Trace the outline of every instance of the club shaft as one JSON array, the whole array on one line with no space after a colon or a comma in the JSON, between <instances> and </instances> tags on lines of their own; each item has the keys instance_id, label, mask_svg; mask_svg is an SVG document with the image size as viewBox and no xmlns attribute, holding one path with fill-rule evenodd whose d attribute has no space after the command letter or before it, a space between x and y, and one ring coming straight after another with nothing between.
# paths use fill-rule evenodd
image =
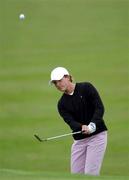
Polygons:
<instances>
[{"instance_id":1,"label":"club shaft","mask_svg":"<svg viewBox=\"0 0 129 180\"><path fill-rule=\"evenodd\" d=\"M50 137L45 139L47 140L51 140L63 137L76 134L82 133L82 131L76 131L78 132L69 133L61 135Z\"/></svg>"}]
</instances>

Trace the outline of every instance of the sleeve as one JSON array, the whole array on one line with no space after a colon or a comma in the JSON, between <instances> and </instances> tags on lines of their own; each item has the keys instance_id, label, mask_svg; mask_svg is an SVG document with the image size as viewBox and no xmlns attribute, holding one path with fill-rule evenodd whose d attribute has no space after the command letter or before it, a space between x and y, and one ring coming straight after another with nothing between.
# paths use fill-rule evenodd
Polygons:
<instances>
[{"instance_id":1,"label":"sleeve","mask_svg":"<svg viewBox=\"0 0 129 180\"><path fill-rule=\"evenodd\" d=\"M104 111L104 106L101 99L99 94L95 87L91 84L89 82L88 88L88 92L89 100L91 103L94 109L94 111L91 121L92 122L96 124L96 128L98 124L99 125L103 119Z\"/></svg>"},{"instance_id":2,"label":"sleeve","mask_svg":"<svg viewBox=\"0 0 129 180\"><path fill-rule=\"evenodd\" d=\"M82 125L74 120L74 118L70 112L68 112L68 110L63 106L61 102L58 102L58 111L60 115L64 120L70 127L74 132L76 131L80 131L82 128L81 129Z\"/></svg>"}]
</instances>

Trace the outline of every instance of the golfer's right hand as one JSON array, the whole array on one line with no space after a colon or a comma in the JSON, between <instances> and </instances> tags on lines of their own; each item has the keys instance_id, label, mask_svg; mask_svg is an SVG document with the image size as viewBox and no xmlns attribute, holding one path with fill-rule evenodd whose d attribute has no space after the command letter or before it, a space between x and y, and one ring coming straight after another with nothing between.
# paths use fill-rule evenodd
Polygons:
<instances>
[{"instance_id":1,"label":"golfer's right hand","mask_svg":"<svg viewBox=\"0 0 129 180\"><path fill-rule=\"evenodd\" d=\"M82 133L85 134L90 134L90 130L88 126L86 125L82 125Z\"/></svg>"}]
</instances>

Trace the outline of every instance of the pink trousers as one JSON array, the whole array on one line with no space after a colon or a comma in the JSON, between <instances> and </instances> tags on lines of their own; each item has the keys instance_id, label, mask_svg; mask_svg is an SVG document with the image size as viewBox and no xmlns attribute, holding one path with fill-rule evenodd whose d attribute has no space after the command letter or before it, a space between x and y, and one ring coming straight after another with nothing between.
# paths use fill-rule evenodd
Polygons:
<instances>
[{"instance_id":1,"label":"pink trousers","mask_svg":"<svg viewBox=\"0 0 129 180\"><path fill-rule=\"evenodd\" d=\"M96 135L80 140L75 140L72 146L71 151L71 173L81 173L89 175L94 175L96 176L100 174L100 171L103 159L107 144L107 130Z\"/></svg>"}]
</instances>

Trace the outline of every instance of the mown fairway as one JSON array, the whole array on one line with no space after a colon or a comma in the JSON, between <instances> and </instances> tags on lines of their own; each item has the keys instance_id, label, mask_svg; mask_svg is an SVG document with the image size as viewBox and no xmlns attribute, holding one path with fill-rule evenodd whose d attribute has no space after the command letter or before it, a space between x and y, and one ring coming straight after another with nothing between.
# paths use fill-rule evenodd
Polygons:
<instances>
[{"instance_id":1,"label":"mown fairway","mask_svg":"<svg viewBox=\"0 0 129 180\"><path fill-rule=\"evenodd\" d=\"M43 180L56 179L86 179L86 176L71 176L69 173L70 153L70 149L72 142L72 137L66 137L62 139L45 143L39 143L33 136L36 132L42 137L47 137L71 132L69 128L58 115L56 105L61 94L55 90L55 88L48 85L51 70L57 66L63 66L69 69L76 81L89 81L93 83L99 91L105 105L105 114L104 118L109 129L108 142L108 146L103 165L100 177L96 178L92 177L87 177L87 179L124 179L129 178L129 80L129 61L129 35L129 19L128 15L129 5L129 0L24 0L20 1L16 0L0 0L0 170L0 179L15 179L19 180L24 179L45 179ZM24 13L26 17L24 21L19 20L19 13Z\"/></svg>"},{"instance_id":2,"label":"mown fairway","mask_svg":"<svg viewBox=\"0 0 129 180\"><path fill-rule=\"evenodd\" d=\"M34 179L39 180L78 180L76 179L81 180L85 180L83 179L88 180L124 180L128 178L128 176L102 176L96 177L81 175L72 175L67 173L63 173L45 172L46 173L40 172L30 172L15 170L2 170L0 171L1 173L1 179L4 180L18 180L16 179L21 180L36 180Z\"/></svg>"}]
</instances>

